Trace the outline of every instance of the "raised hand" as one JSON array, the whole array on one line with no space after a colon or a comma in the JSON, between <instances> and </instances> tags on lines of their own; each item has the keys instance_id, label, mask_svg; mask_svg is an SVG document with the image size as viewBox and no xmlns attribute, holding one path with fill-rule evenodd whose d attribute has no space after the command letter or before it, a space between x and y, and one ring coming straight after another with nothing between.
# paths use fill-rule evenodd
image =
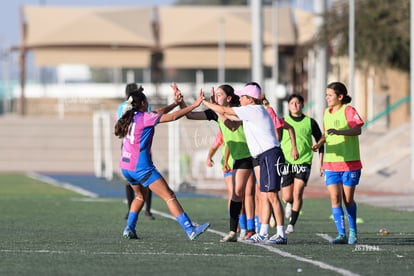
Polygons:
<instances>
[{"instance_id":1,"label":"raised hand","mask_svg":"<svg viewBox=\"0 0 414 276\"><path fill-rule=\"evenodd\" d=\"M194 104L196 105L197 108L205 99L204 94L202 90L203 89L200 89L199 94Z\"/></svg>"},{"instance_id":2,"label":"raised hand","mask_svg":"<svg viewBox=\"0 0 414 276\"><path fill-rule=\"evenodd\" d=\"M178 88L175 82L171 84L171 88L173 89L174 95L174 100L176 104L180 104L183 100L183 97L180 90Z\"/></svg>"},{"instance_id":3,"label":"raised hand","mask_svg":"<svg viewBox=\"0 0 414 276\"><path fill-rule=\"evenodd\" d=\"M213 86L211 89L210 103L214 103L215 104L216 103L215 98L215 91Z\"/></svg>"}]
</instances>

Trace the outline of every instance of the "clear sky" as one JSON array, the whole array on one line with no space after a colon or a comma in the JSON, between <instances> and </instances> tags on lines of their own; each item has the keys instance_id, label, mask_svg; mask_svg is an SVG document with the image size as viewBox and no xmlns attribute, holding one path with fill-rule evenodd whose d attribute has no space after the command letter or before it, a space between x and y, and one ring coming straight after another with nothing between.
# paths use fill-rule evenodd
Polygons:
<instances>
[{"instance_id":1,"label":"clear sky","mask_svg":"<svg viewBox=\"0 0 414 276\"><path fill-rule=\"evenodd\" d=\"M21 6L30 5L71 6L107 6L111 5L122 6L122 5L137 6L171 5L176 1L172 0L1 0L0 5L0 48L17 45L20 39L20 18L19 11Z\"/></svg>"}]
</instances>

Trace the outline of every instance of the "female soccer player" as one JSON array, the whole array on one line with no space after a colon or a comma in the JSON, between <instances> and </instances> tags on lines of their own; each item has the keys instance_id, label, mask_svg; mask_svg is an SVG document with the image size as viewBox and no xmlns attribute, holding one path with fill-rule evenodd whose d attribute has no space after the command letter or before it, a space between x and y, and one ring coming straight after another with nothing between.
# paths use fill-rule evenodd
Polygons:
<instances>
[{"instance_id":1,"label":"female soccer player","mask_svg":"<svg viewBox=\"0 0 414 276\"><path fill-rule=\"evenodd\" d=\"M126 111L122 117L118 120L115 126L115 135L123 139L122 153L121 158L120 165L122 173L131 185L137 195L139 194L140 186L148 187L161 198L165 201L171 213L177 220L186 232L189 239L193 240L206 230L209 226L208 222L199 226L194 226L178 201L174 193L169 187L167 183L158 171L152 162L150 155L155 126L159 123L171 122L180 118L200 105L205 96L200 92L196 101L191 105L172 113L166 114L160 114L148 112L148 102L141 86L138 89L131 92L126 104ZM141 210L144 203L144 198L136 197L132 203L128 217L127 224L124 230L123 236L132 239L137 239L136 228L139 210Z\"/></svg>"},{"instance_id":2,"label":"female soccer player","mask_svg":"<svg viewBox=\"0 0 414 276\"><path fill-rule=\"evenodd\" d=\"M357 206L354 200L354 195L356 186L359 182L362 166L360 159L359 142L358 136L361 134L361 128L364 123L354 107L350 106L351 99L344 84L339 82L333 82L328 85L326 91L326 99L328 107L324 112L323 119L323 129L324 133L320 140L311 148L315 151L318 149L326 142L326 147L323 165L326 185L331 198L332 212L335 224L339 235L331 241L334 244L357 244L357 227L356 223L357 213ZM345 232L344 215L342 207L342 198L344 202L349 224L349 236L348 240Z\"/></svg>"},{"instance_id":3,"label":"female soccer player","mask_svg":"<svg viewBox=\"0 0 414 276\"><path fill-rule=\"evenodd\" d=\"M285 217L289 219L289 223L286 229L287 234L294 232L294 227L298 218L303 202L303 193L308 181L310 175L313 156L312 145L312 135L318 142L322 135L320 128L315 120L303 114L302 110L304 106L304 100L302 96L297 94L292 94L288 99L289 115L285 116L284 120L294 128L296 136L296 145L299 153L299 157L296 161L288 154L291 152L292 146L288 131L284 129L281 141L281 147L285 155L286 166L284 171L285 173L282 177L282 195L283 199L286 203L285 213ZM320 159L319 171L322 167L323 155L324 150L323 146L319 150L319 161Z\"/></svg>"},{"instance_id":4,"label":"female soccer player","mask_svg":"<svg viewBox=\"0 0 414 276\"><path fill-rule=\"evenodd\" d=\"M233 121L238 122L243 121L244 130L248 147L252 157L258 159L260 166L260 202L261 212L260 219L262 223L260 231L247 240L251 242L266 242L276 244L287 244L287 238L284 231L283 208L279 199L278 192L280 189L281 173L284 163L284 155L280 148L280 144L276 137L276 133L274 124L269 114L263 106L260 98L261 92L260 86L256 83L252 83L247 84L244 88L234 93L240 97L240 107L230 107L222 106L204 101L203 104L218 114ZM268 239L268 227L264 226L269 224L271 204L277 223L277 233Z\"/></svg>"},{"instance_id":5,"label":"female soccer player","mask_svg":"<svg viewBox=\"0 0 414 276\"><path fill-rule=\"evenodd\" d=\"M237 226L239 222L239 216L242 209L243 199L244 203L247 223L247 232L254 232L254 176L252 173L253 166L251 156L249 151L241 122L237 122L233 123L222 116L218 116L214 111L208 109L200 112L192 112L186 115L187 119L202 120L213 120L217 121L225 142L229 149L231 155L234 161L233 168L233 188L232 199L230 203L230 230L228 234L219 241L224 242L237 242ZM229 85L225 84L218 87L215 92L213 88L211 99L221 106L238 106L238 97L234 95L234 89ZM229 127L225 126L230 123Z\"/></svg>"}]
</instances>

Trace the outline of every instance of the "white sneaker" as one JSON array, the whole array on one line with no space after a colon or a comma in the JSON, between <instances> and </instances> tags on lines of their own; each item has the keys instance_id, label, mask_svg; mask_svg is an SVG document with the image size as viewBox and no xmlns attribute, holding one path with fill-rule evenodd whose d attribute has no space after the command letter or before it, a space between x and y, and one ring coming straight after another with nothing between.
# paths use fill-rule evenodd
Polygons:
<instances>
[{"instance_id":1,"label":"white sneaker","mask_svg":"<svg viewBox=\"0 0 414 276\"><path fill-rule=\"evenodd\" d=\"M288 220L291 216L292 212L292 204L288 202L287 204L286 202L285 211L285 216Z\"/></svg>"},{"instance_id":2,"label":"white sneaker","mask_svg":"<svg viewBox=\"0 0 414 276\"><path fill-rule=\"evenodd\" d=\"M240 230L240 231L238 240L241 241L239 240L244 240L246 235L247 231L246 229L244 229Z\"/></svg>"},{"instance_id":3,"label":"white sneaker","mask_svg":"<svg viewBox=\"0 0 414 276\"><path fill-rule=\"evenodd\" d=\"M276 226L276 221L273 214L272 213L269 221L269 225L271 228L275 228Z\"/></svg>"},{"instance_id":4,"label":"white sneaker","mask_svg":"<svg viewBox=\"0 0 414 276\"><path fill-rule=\"evenodd\" d=\"M268 239L268 234L267 234L263 236L258 233L257 233L250 237L251 238L246 239L247 242L252 243L266 243Z\"/></svg>"},{"instance_id":5,"label":"white sneaker","mask_svg":"<svg viewBox=\"0 0 414 276\"><path fill-rule=\"evenodd\" d=\"M268 239L266 243L269 244L287 244L287 237L282 237L276 234L275 235Z\"/></svg>"},{"instance_id":6,"label":"white sneaker","mask_svg":"<svg viewBox=\"0 0 414 276\"><path fill-rule=\"evenodd\" d=\"M285 232L287 234L293 233L294 231L294 226L290 224L289 224L286 229Z\"/></svg>"},{"instance_id":7,"label":"white sneaker","mask_svg":"<svg viewBox=\"0 0 414 276\"><path fill-rule=\"evenodd\" d=\"M233 231L230 231L229 233L220 240L220 242L236 242L237 240L237 233Z\"/></svg>"}]
</instances>

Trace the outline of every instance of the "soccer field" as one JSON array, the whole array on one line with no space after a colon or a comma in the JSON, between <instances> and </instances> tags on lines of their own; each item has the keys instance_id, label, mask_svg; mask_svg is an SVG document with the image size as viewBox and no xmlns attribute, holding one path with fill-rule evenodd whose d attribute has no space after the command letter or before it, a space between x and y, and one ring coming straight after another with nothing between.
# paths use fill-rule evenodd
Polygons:
<instances>
[{"instance_id":1,"label":"soccer field","mask_svg":"<svg viewBox=\"0 0 414 276\"><path fill-rule=\"evenodd\" d=\"M330 216L330 204L328 199L305 199L303 211L293 234L289 235L288 245L254 245L240 242L223 244L218 241L228 230L227 200L219 198L184 197L178 200L195 223L211 222L210 230L194 241L189 240L179 225L169 214L165 203L155 196L153 200L153 208L156 219L152 221L143 216L139 219L137 229L139 240L128 240L121 237L125 223L124 217L126 208L122 198L91 198L20 175L0 175L0 275L231 275L394 275L411 275L414 268L414 213L374 207L358 204L359 230L359 245L332 245L326 240L337 234ZM380 228L387 228L388 235L379 235ZM276 230L270 228L270 234L274 234Z\"/></svg>"}]
</instances>

